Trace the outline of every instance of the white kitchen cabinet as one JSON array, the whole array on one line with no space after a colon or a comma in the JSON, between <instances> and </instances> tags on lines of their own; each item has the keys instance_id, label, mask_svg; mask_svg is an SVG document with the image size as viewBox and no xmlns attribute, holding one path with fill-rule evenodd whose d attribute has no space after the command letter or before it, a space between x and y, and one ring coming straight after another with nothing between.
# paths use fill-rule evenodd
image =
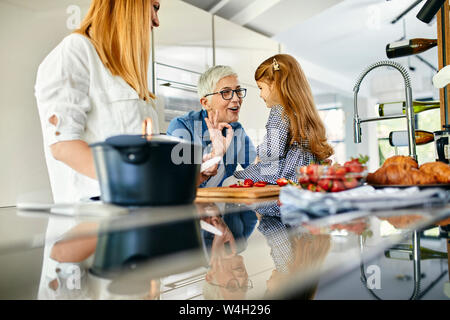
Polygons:
<instances>
[{"instance_id":1,"label":"white kitchen cabinet","mask_svg":"<svg viewBox=\"0 0 450 320\"><path fill-rule=\"evenodd\" d=\"M153 29L153 37L154 52L153 61L153 73L154 91L160 102L160 106L157 111L160 116L160 129L164 133L173 118L184 114L190 111L199 111L201 107L197 93L197 86L200 75L209 68L213 66L213 52L212 15L187 3L177 0L168 0L163 2L159 13L160 27Z\"/></svg>"},{"instance_id":2,"label":"white kitchen cabinet","mask_svg":"<svg viewBox=\"0 0 450 320\"><path fill-rule=\"evenodd\" d=\"M242 83L255 85L254 78L254 74L257 67L266 59L273 55L279 53L279 43L267 37L217 16L214 16L215 46L215 59L216 65L228 65L234 68L238 73Z\"/></svg>"},{"instance_id":3,"label":"white kitchen cabinet","mask_svg":"<svg viewBox=\"0 0 450 320\"><path fill-rule=\"evenodd\" d=\"M246 132L251 139L255 146L255 147L262 142L265 134L265 125L267 121L270 111L267 107L265 103L259 96L259 89L253 85L243 84L243 87L247 88L247 95L243 102L240 113L239 117L239 121L243 126Z\"/></svg>"},{"instance_id":4,"label":"white kitchen cabinet","mask_svg":"<svg viewBox=\"0 0 450 320\"><path fill-rule=\"evenodd\" d=\"M203 72L213 65L213 46L212 23L212 15L204 11L186 3L178 0L168 0L163 2L159 13L160 27L154 29L154 50L155 54L154 58L156 62L186 69L198 72Z\"/></svg>"},{"instance_id":5,"label":"white kitchen cabinet","mask_svg":"<svg viewBox=\"0 0 450 320\"><path fill-rule=\"evenodd\" d=\"M247 95L242 107L239 120L252 139L255 145L262 141L265 131L265 126L270 110L266 107L264 102L259 96L259 91L254 80L254 74L257 67L266 59L274 55L279 53L279 45L276 41L219 17L214 15L215 45L215 59L216 65L229 65L238 73L242 86L248 89Z\"/></svg>"}]
</instances>

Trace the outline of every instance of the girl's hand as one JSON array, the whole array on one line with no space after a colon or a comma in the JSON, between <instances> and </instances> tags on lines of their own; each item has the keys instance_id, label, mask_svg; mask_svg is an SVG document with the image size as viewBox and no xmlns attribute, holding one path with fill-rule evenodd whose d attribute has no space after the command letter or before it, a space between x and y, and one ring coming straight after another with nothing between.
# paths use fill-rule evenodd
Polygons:
<instances>
[{"instance_id":1,"label":"girl's hand","mask_svg":"<svg viewBox=\"0 0 450 320\"><path fill-rule=\"evenodd\" d=\"M213 148L212 153L213 157L223 157L225 154L232 141L234 132L231 126L227 123L219 122L218 118L219 113L216 110L214 114L211 118L211 113L208 112L208 118L205 118ZM226 137L223 136L222 131L225 128L227 128Z\"/></svg>"}]
</instances>

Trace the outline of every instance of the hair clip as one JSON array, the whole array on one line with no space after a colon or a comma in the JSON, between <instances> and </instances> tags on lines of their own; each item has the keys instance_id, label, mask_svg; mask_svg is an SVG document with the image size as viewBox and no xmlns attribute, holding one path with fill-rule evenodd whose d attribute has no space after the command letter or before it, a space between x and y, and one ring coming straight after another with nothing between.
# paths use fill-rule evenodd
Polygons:
<instances>
[{"instance_id":1,"label":"hair clip","mask_svg":"<svg viewBox=\"0 0 450 320\"><path fill-rule=\"evenodd\" d=\"M273 67L274 71L279 71L280 69L280 67L276 59L274 57L273 62Z\"/></svg>"}]
</instances>

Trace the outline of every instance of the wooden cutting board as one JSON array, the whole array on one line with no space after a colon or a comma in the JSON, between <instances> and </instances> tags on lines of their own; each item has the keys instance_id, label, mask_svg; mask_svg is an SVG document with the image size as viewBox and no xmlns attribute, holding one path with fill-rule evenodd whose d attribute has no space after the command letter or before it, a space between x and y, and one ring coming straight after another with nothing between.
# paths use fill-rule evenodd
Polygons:
<instances>
[{"instance_id":1,"label":"wooden cutting board","mask_svg":"<svg viewBox=\"0 0 450 320\"><path fill-rule=\"evenodd\" d=\"M221 187L207 188L199 188L197 191L197 198L206 198L204 197L213 198L249 198L253 199L271 197L279 195L280 189L278 185L268 185L264 187L240 188Z\"/></svg>"},{"instance_id":2,"label":"wooden cutting board","mask_svg":"<svg viewBox=\"0 0 450 320\"><path fill-rule=\"evenodd\" d=\"M262 198L229 198L211 197L213 198L207 197L197 197L194 202L198 204L224 203L242 204L249 205L261 203L265 203L271 201L275 201L279 199L278 195L274 196Z\"/></svg>"}]
</instances>

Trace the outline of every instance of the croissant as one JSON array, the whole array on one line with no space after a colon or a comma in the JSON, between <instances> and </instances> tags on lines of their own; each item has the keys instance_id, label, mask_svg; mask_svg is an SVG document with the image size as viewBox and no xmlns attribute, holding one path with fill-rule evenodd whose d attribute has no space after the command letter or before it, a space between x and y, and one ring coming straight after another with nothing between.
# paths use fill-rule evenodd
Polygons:
<instances>
[{"instance_id":1,"label":"croissant","mask_svg":"<svg viewBox=\"0 0 450 320\"><path fill-rule=\"evenodd\" d=\"M387 184L394 185L407 185L414 184L413 176L409 173L412 168L408 166L405 165L405 163L399 162L397 163L396 163L384 166L385 174L387 177Z\"/></svg>"},{"instance_id":2,"label":"croissant","mask_svg":"<svg viewBox=\"0 0 450 320\"><path fill-rule=\"evenodd\" d=\"M406 156L393 156L393 157L386 159L382 167L377 170L373 173L369 173L367 177L367 181L369 184L382 185L417 185L443 183L450 183L450 166L442 162L431 162L423 164L419 167L417 163L413 158Z\"/></svg>"},{"instance_id":3,"label":"croissant","mask_svg":"<svg viewBox=\"0 0 450 320\"><path fill-rule=\"evenodd\" d=\"M388 165L384 165L372 174L368 174L367 180L370 184L385 185L405 185L412 184L412 177L408 174L408 170L403 164L397 163L393 163Z\"/></svg>"},{"instance_id":4,"label":"croissant","mask_svg":"<svg viewBox=\"0 0 450 320\"><path fill-rule=\"evenodd\" d=\"M442 162L438 161L436 162L432 162L426 163L420 166L419 170L425 174L429 175L434 177L435 181L435 183L450 183L450 165L448 165Z\"/></svg>"},{"instance_id":5,"label":"croissant","mask_svg":"<svg viewBox=\"0 0 450 320\"><path fill-rule=\"evenodd\" d=\"M385 175L385 171L383 167L381 167L373 173L368 173L367 177L366 178L367 182L372 185L386 185L387 183L387 176Z\"/></svg>"},{"instance_id":6,"label":"croissant","mask_svg":"<svg viewBox=\"0 0 450 320\"><path fill-rule=\"evenodd\" d=\"M404 156L398 155L400 156L394 156L387 159L385 161L383 165L384 166L386 166L392 164L399 164L406 167L410 167L418 169L419 167L417 161L412 158L408 156Z\"/></svg>"},{"instance_id":7,"label":"croissant","mask_svg":"<svg viewBox=\"0 0 450 320\"><path fill-rule=\"evenodd\" d=\"M433 184L437 183L437 179L432 175L423 172L418 169L413 168L409 168L408 175L410 175L412 179L414 185Z\"/></svg>"},{"instance_id":8,"label":"croissant","mask_svg":"<svg viewBox=\"0 0 450 320\"><path fill-rule=\"evenodd\" d=\"M399 163L394 163L389 165L384 165L379 169L372 174L368 174L367 180L370 184L383 185L413 185L432 184L437 182L433 175L426 174L417 169L412 167L408 167L403 164Z\"/></svg>"}]
</instances>

